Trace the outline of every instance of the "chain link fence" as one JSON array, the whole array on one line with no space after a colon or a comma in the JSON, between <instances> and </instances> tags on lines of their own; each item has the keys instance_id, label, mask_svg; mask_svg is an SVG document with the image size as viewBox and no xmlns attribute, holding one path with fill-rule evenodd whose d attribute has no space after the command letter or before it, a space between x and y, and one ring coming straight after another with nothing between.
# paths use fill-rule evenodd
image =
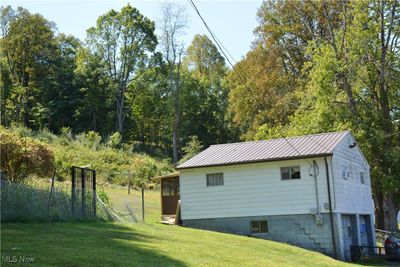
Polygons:
<instances>
[{"instance_id":1,"label":"chain link fence","mask_svg":"<svg viewBox=\"0 0 400 267\"><path fill-rule=\"evenodd\" d=\"M106 207L99 208L96 214L90 213L84 213L72 208L72 203L71 184L66 182L62 183L56 183L52 185L48 180L42 180L32 181L28 183L14 183L9 181L1 180L0 184L1 188L1 222L26 222L49 221L89 220L100 220L113 221L117 219L109 216ZM93 203L93 194L89 190L85 199L87 207Z\"/></svg>"},{"instance_id":2,"label":"chain link fence","mask_svg":"<svg viewBox=\"0 0 400 267\"><path fill-rule=\"evenodd\" d=\"M132 223L141 222L143 221L143 215L141 194L141 190L135 188L131 188L128 194L128 188L126 187L115 185L108 185L108 195L110 199L109 204L108 202L107 208L112 209L112 211L116 213L123 221Z\"/></svg>"}]
</instances>

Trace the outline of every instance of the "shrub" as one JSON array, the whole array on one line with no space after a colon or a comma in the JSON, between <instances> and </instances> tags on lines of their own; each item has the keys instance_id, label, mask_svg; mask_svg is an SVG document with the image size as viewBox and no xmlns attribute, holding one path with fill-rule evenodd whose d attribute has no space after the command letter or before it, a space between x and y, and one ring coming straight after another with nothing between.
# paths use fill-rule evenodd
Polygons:
<instances>
[{"instance_id":1,"label":"shrub","mask_svg":"<svg viewBox=\"0 0 400 267\"><path fill-rule=\"evenodd\" d=\"M89 132L85 134L85 145L92 148L93 149L97 149L101 141L101 135L100 137L99 133L93 131L89 131Z\"/></svg>"},{"instance_id":2,"label":"shrub","mask_svg":"<svg viewBox=\"0 0 400 267\"><path fill-rule=\"evenodd\" d=\"M42 177L50 175L54 169L54 157L53 152L50 146L46 144L28 137L22 137L15 133L8 131L4 128L0 128L0 139L1 161L1 170L3 174L5 174L6 179L13 181L21 181L29 175L32 174Z\"/></svg>"},{"instance_id":3,"label":"shrub","mask_svg":"<svg viewBox=\"0 0 400 267\"><path fill-rule=\"evenodd\" d=\"M121 144L121 134L119 132L115 132L115 133L109 136L107 143L107 145L111 147L112 148L120 148Z\"/></svg>"}]
</instances>

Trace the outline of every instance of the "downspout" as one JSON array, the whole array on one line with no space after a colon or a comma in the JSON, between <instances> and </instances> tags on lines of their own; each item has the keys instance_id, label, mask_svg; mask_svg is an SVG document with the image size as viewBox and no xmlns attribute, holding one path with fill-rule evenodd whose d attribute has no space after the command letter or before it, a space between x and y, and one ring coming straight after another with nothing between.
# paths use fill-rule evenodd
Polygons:
<instances>
[{"instance_id":1,"label":"downspout","mask_svg":"<svg viewBox=\"0 0 400 267\"><path fill-rule=\"evenodd\" d=\"M317 164L315 160L313 160L313 174L315 187L316 198L317 208L317 215L320 215L320 206L319 197L318 186L317 177L319 173L319 169L317 174Z\"/></svg>"},{"instance_id":2,"label":"downspout","mask_svg":"<svg viewBox=\"0 0 400 267\"><path fill-rule=\"evenodd\" d=\"M329 210L330 222L331 226L332 242L334 251L334 255L337 260L338 257L336 243L335 233L334 229L333 220L333 213L332 208L331 193L330 186L329 171L328 164L326 156L324 158L326 170L327 184L328 194Z\"/></svg>"}]
</instances>

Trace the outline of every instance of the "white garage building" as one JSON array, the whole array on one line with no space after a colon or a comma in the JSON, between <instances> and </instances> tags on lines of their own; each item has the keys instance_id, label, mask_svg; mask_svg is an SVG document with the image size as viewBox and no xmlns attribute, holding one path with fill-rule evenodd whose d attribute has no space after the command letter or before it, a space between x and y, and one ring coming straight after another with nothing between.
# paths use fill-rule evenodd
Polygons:
<instances>
[{"instance_id":1,"label":"white garage building","mask_svg":"<svg viewBox=\"0 0 400 267\"><path fill-rule=\"evenodd\" d=\"M289 243L328 254L341 259L350 259L350 245L375 245L375 239L373 219L374 207L372 198L369 166L354 138L349 131L345 131L280 139L213 145L176 168L180 171L179 179L182 223L186 226L247 235L255 235L260 237Z\"/></svg>"}]
</instances>

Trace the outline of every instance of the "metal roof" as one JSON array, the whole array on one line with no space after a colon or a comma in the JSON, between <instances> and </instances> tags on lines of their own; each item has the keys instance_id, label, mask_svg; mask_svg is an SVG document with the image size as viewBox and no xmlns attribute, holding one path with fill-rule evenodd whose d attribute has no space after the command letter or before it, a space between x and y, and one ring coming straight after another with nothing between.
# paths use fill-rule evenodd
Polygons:
<instances>
[{"instance_id":1,"label":"metal roof","mask_svg":"<svg viewBox=\"0 0 400 267\"><path fill-rule=\"evenodd\" d=\"M161 179L170 178L179 177L180 173L179 175L179 172L174 172L172 173L160 176L157 176L150 179L158 180L156 179Z\"/></svg>"},{"instance_id":2,"label":"metal roof","mask_svg":"<svg viewBox=\"0 0 400 267\"><path fill-rule=\"evenodd\" d=\"M285 159L304 158L316 156L331 155L334 149L346 135L351 133L347 131L326 133L302 136L267 140L212 145L192 158L176 167L178 169L192 168L210 166L216 166L246 163L281 160Z\"/></svg>"}]
</instances>

